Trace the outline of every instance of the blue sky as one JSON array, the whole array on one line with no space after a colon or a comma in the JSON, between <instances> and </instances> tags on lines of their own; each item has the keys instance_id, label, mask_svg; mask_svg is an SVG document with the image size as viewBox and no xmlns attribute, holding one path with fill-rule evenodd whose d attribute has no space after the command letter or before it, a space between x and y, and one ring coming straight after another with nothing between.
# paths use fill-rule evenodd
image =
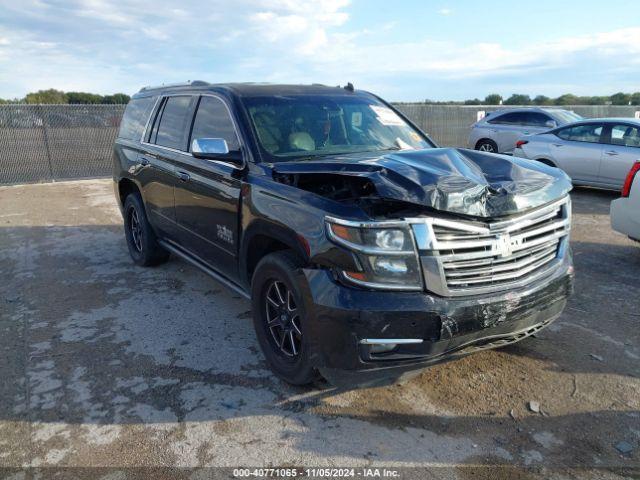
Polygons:
<instances>
[{"instance_id":1,"label":"blue sky","mask_svg":"<svg viewBox=\"0 0 640 480\"><path fill-rule=\"evenodd\" d=\"M0 0L0 97L13 98L41 88L90 91L104 94L119 91L133 93L144 85L199 79L211 81L266 81L270 82L344 84L349 80L358 88L371 90L390 100L463 100L496 92L506 96L515 93L558 95L568 92L587 95L603 95L623 91L640 91L640 11L637 0L600 1L588 0L483 1L459 0L440 1L324 0L128 0Z\"/></svg>"}]
</instances>

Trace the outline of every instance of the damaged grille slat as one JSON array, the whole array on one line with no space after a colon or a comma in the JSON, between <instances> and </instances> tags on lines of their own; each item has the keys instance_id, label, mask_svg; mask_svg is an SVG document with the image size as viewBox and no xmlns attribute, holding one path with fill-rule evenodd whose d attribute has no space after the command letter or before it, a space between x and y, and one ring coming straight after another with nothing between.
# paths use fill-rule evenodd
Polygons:
<instances>
[{"instance_id":1,"label":"damaged grille slat","mask_svg":"<svg viewBox=\"0 0 640 480\"><path fill-rule=\"evenodd\" d=\"M443 295L463 295L484 293L502 290L525 284L539 278L557 265L564 251L563 247L570 230L570 199L566 197L560 201L512 219L490 222L470 222L436 218L432 220L427 231L429 238L427 253L421 257L428 289Z\"/></svg>"},{"instance_id":2,"label":"damaged grille slat","mask_svg":"<svg viewBox=\"0 0 640 480\"><path fill-rule=\"evenodd\" d=\"M466 278L457 280L455 279L448 280L448 284L452 286L485 283L493 283L505 280L511 280L519 278L547 263L555 258L556 255L554 251L553 253L525 267L520 268L512 272L508 273L494 274L486 277L482 276L475 278Z\"/></svg>"},{"instance_id":3,"label":"damaged grille slat","mask_svg":"<svg viewBox=\"0 0 640 480\"><path fill-rule=\"evenodd\" d=\"M503 263L482 268L465 269L453 267L452 271L446 268L447 272L446 274L448 278L455 277L464 277L491 274L513 270L517 270L525 267L541 259L547 258L550 256L555 257L556 251L556 247L552 247L551 249L546 249L541 252L534 255L526 256L523 260L504 262Z\"/></svg>"},{"instance_id":4,"label":"damaged grille slat","mask_svg":"<svg viewBox=\"0 0 640 480\"><path fill-rule=\"evenodd\" d=\"M492 255L477 260L457 261L447 263L443 263L444 269L463 269L469 267L478 267L490 265L498 265L502 263L505 263L535 254L543 250L555 250L556 246L555 240L535 247L530 250L522 252L518 252L509 258L496 258Z\"/></svg>"}]
</instances>

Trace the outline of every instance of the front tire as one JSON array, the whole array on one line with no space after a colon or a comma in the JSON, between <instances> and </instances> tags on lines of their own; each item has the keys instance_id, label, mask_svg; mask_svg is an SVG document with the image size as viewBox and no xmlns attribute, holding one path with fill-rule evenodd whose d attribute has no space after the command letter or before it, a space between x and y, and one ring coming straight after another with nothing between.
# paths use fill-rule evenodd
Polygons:
<instances>
[{"instance_id":1,"label":"front tire","mask_svg":"<svg viewBox=\"0 0 640 480\"><path fill-rule=\"evenodd\" d=\"M295 385L307 385L318 379L318 374L311 362L306 311L296 275L304 264L292 251L282 251L266 255L258 264L253 275L252 284L252 305L254 328L262 351L273 372L286 382Z\"/></svg>"},{"instance_id":2,"label":"front tire","mask_svg":"<svg viewBox=\"0 0 640 480\"><path fill-rule=\"evenodd\" d=\"M489 153L498 153L498 147L496 143L492 140L487 139L483 139L476 144L476 150L483 151Z\"/></svg>"},{"instance_id":3,"label":"front tire","mask_svg":"<svg viewBox=\"0 0 640 480\"><path fill-rule=\"evenodd\" d=\"M125 235L130 255L135 264L142 266L154 266L164 262L168 259L169 253L159 245L157 238L148 220L140 194L133 193L128 195L125 201L123 210L124 214L124 219Z\"/></svg>"}]
</instances>

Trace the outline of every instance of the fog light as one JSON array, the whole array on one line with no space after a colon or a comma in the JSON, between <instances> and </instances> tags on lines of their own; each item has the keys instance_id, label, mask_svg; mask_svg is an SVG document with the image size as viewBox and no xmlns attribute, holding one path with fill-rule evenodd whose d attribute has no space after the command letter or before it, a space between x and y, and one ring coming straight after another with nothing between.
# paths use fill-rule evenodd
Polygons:
<instances>
[{"instance_id":1,"label":"fog light","mask_svg":"<svg viewBox=\"0 0 640 480\"><path fill-rule=\"evenodd\" d=\"M394 350L397 346L397 344L389 343L391 344L376 344L370 345L370 353L372 354L376 354L385 353Z\"/></svg>"},{"instance_id":2,"label":"fog light","mask_svg":"<svg viewBox=\"0 0 640 480\"><path fill-rule=\"evenodd\" d=\"M405 259L382 257L376 257L373 263L373 266L376 273L389 274L407 274L408 268Z\"/></svg>"}]
</instances>

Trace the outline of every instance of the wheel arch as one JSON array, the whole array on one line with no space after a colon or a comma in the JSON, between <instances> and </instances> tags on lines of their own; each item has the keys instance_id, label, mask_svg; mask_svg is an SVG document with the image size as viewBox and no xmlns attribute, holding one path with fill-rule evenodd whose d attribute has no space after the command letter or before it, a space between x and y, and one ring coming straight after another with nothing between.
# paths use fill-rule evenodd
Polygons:
<instances>
[{"instance_id":1,"label":"wheel arch","mask_svg":"<svg viewBox=\"0 0 640 480\"><path fill-rule=\"evenodd\" d=\"M534 160L544 164L551 167L558 168L557 164L553 161L552 160L545 157L541 157L539 158L535 158Z\"/></svg>"},{"instance_id":2,"label":"wheel arch","mask_svg":"<svg viewBox=\"0 0 640 480\"><path fill-rule=\"evenodd\" d=\"M498 145L496 141L490 138L486 137L482 137L475 143L474 148L476 151L483 142L492 143L496 146L496 152L497 154L498 146Z\"/></svg>"},{"instance_id":3,"label":"wheel arch","mask_svg":"<svg viewBox=\"0 0 640 480\"><path fill-rule=\"evenodd\" d=\"M244 233L240 251L240 257L239 268L241 276L245 283L250 286L252 277L256 267L263 257L273 252L285 250L291 250L305 262L309 262L309 249L308 244L305 238L294 231L284 226L261 220L256 220Z\"/></svg>"},{"instance_id":4,"label":"wheel arch","mask_svg":"<svg viewBox=\"0 0 640 480\"><path fill-rule=\"evenodd\" d=\"M134 181L128 178L124 177L118 181L118 198L121 209L123 207L127 196L132 193L138 193L142 198L142 193L141 189L138 184ZM143 200L143 206L144 204L144 198Z\"/></svg>"}]
</instances>

